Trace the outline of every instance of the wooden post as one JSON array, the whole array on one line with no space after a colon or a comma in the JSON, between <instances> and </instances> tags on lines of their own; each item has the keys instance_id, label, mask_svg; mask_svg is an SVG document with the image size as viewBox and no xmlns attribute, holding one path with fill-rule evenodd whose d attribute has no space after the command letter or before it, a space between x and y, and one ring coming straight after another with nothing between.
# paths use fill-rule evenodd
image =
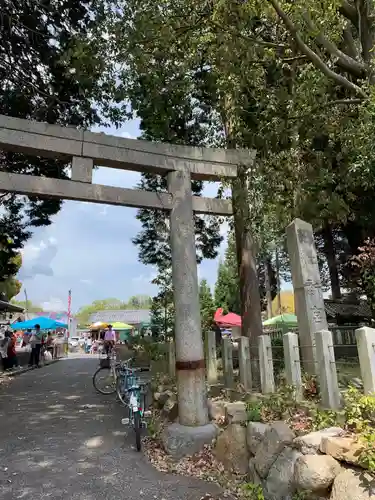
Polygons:
<instances>
[{"instance_id":1,"label":"wooden post","mask_svg":"<svg viewBox=\"0 0 375 500\"><path fill-rule=\"evenodd\" d=\"M222 358L223 362L224 380L225 388L232 389L234 384L233 361L233 352L231 339L227 338L223 338L222 342L223 348Z\"/></svg>"},{"instance_id":2,"label":"wooden post","mask_svg":"<svg viewBox=\"0 0 375 500\"><path fill-rule=\"evenodd\" d=\"M283 341L286 377L287 383L295 388L296 396L297 401L301 400L303 391L302 386L302 382L300 360L298 338L298 334L290 332L283 335Z\"/></svg>"},{"instance_id":3,"label":"wooden post","mask_svg":"<svg viewBox=\"0 0 375 500\"><path fill-rule=\"evenodd\" d=\"M216 340L216 331L208 331L206 337L206 359L207 377L208 383L212 384L216 384L218 380L217 363Z\"/></svg>"},{"instance_id":4,"label":"wooden post","mask_svg":"<svg viewBox=\"0 0 375 500\"><path fill-rule=\"evenodd\" d=\"M340 405L340 395L338 383L334 351L332 337L332 333L328 330L322 330L315 333L316 347L317 374L319 382L322 407L329 409L338 409Z\"/></svg>"},{"instance_id":5,"label":"wooden post","mask_svg":"<svg viewBox=\"0 0 375 500\"><path fill-rule=\"evenodd\" d=\"M271 340L269 335L261 335L258 340L259 354L260 373L261 381L261 387L262 393L266 394L275 392L275 386L273 364L271 344Z\"/></svg>"},{"instance_id":6,"label":"wooden post","mask_svg":"<svg viewBox=\"0 0 375 500\"><path fill-rule=\"evenodd\" d=\"M365 394L375 393L375 329L367 327L361 327L363 328L356 329L355 332L357 343L360 366L364 389Z\"/></svg>"},{"instance_id":7,"label":"wooden post","mask_svg":"<svg viewBox=\"0 0 375 500\"><path fill-rule=\"evenodd\" d=\"M239 343L239 348L238 352L239 360L239 370L240 382L244 387L245 391L251 391L252 387L252 380L251 367L250 352L249 337L242 336L238 339Z\"/></svg>"}]
</instances>

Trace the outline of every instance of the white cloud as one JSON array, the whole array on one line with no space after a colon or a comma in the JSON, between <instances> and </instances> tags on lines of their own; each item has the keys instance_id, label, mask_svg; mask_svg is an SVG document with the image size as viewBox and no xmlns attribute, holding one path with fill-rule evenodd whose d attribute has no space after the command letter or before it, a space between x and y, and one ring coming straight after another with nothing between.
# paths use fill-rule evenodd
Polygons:
<instances>
[{"instance_id":1,"label":"white cloud","mask_svg":"<svg viewBox=\"0 0 375 500\"><path fill-rule=\"evenodd\" d=\"M92 285L93 283L94 282L90 279L80 279L80 283L88 285Z\"/></svg>"},{"instance_id":2,"label":"white cloud","mask_svg":"<svg viewBox=\"0 0 375 500\"><path fill-rule=\"evenodd\" d=\"M136 137L127 131L123 130L124 131L120 131L120 133L118 135L121 137L129 139L136 139Z\"/></svg>"},{"instance_id":3,"label":"white cloud","mask_svg":"<svg viewBox=\"0 0 375 500\"><path fill-rule=\"evenodd\" d=\"M66 311L67 306L66 305L60 298L51 297L48 301L42 302L42 304L43 310L48 311L58 312L62 311Z\"/></svg>"}]
</instances>

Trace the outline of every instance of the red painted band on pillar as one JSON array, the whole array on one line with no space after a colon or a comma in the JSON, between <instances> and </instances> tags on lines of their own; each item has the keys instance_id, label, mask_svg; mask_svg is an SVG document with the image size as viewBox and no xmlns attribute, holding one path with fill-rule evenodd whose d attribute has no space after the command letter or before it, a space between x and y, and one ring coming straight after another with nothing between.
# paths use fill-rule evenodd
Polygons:
<instances>
[{"instance_id":1,"label":"red painted band on pillar","mask_svg":"<svg viewBox=\"0 0 375 500\"><path fill-rule=\"evenodd\" d=\"M206 360L202 359L201 360L191 361L176 361L176 369L179 370L193 370L204 369L205 367L205 361Z\"/></svg>"}]
</instances>

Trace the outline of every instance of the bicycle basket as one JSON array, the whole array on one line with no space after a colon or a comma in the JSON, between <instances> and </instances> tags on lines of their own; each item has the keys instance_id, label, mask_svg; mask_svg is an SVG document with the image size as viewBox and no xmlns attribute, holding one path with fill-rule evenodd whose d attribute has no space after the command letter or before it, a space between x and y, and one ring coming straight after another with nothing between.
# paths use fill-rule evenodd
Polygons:
<instances>
[{"instance_id":1,"label":"bicycle basket","mask_svg":"<svg viewBox=\"0 0 375 500\"><path fill-rule=\"evenodd\" d=\"M98 361L100 362L100 367L103 368L110 368L110 359L108 358L102 358Z\"/></svg>"}]
</instances>

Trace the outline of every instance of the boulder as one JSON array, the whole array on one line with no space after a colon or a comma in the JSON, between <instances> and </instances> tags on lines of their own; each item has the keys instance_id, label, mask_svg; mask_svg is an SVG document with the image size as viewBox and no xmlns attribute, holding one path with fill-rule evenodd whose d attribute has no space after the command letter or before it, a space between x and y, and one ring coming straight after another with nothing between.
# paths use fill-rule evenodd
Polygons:
<instances>
[{"instance_id":1,"label":"boulder","mask_svg":"<svg viewBox=\"0 0 375 500\"><path fill-rule=\"evenodd\" d=\"M343 471L334 479L330 500L375 500L375 479L367 473L354 470L348 468Z\"/></svg>"},{"instance_id":2,"label":"boulder","mask_svg":"<svg viewBox=\"0 0 375 500\"><path fill-rule=\"evenodd\" d=\"M264 495L266 499L273 500L284 500L291 497L295 491L295 487L293 481L295 462L302 455L298 451L288 447L286 447L279 455L271 467L264 485Z\"/></svg>"},{"instance_id":3,"label":"boulder","mask_svg":"<svg viewBox=\"0 0 375 500\"><path fill-rule=\"evenodd\" d=\"M209 417L211 420L215 420L217 422L222 421L220 420L224 421L225 415L225 407L226 401L222 400L208 400L208 409Z\"/></svg>"},{"instance_id":4,"label":"boulder","mask_svg":"<svg viewBox=\"0 0 375 500\"><path fill-rule=\"evenodd\" d=\"M325 490L331 486L335 478L342 470L341 465L333 457L326 455L301 455L296 461L294 469L294 483L297 489L303 490L314 491Z\"/></svg>"},{"instance_id":5,"label":"boulder","mask_svg":"<svg viewBox=\"0 0 375 500\"><path fill-rule=\"evenodd\" d=\"M174 422L178 417L178 404L174 396L168 399L165 403L162 410L163 415L171 422Z\"/></svg>"},{"instance_id":6,"label":"boulder","mask_svg":"<svg viewBox=\"0 0 375 500\"><path fill-rule=\"evenodd\" d=\"M248 467L249 455L246 442L246 428L239 424L231 424L223 431L219 435L216 440L215 453L216 458L223 464L226 470L234 472L238 474L246 474L248 471Z\"/></svg>"},{"instance_id":7,"label":"boulder","mask_svg":"<svg viewBox=\"0 0 375 500\"><path fill-rule=\"evenodd\" d=\"M256 449L255 458L256 468L259 475L262 479L266 477L271 467L276 460L278 456L286 446L292 444L295 437L295 435L291 429L283 422L274 422L265 433L264 438L259 444Z\"/></svg>"},{"instance_id":8,"label":"boulder","mask_svg":"<svg viewBox=\"0 0 375 500\"><path fill-rule=\"evenodd\" d=\"M323 437L321 441L320 447L320 451L325 454L333 457L337 460L353 464L358 464L359 456L360 452L363 450L364 446L363 444L354 438L350 437Z\"/></svg>"},{"instance_id":9,"label":"boulder","mask_svg":"<svg viewBox=\"0 0 375 500\"><path fill-rule=\"evenodd\" d=\"M202 450L205 445L211 445L217 434L218 428L214 424L210 424L194 427L185 426L178 423L174 423L164 428L161 437L162 444L166 452L171 455L174 459L178 460L186 456L192 455Z\"/></svg>"},{"instance_id":10,"label":"boulder","mask_svg":"<svg viewBox=\"0 0 375 500\"><path fill-rule=\"evenodd\" d=\"M248 470L248 482L249 482L255 485L262 485L262 481L257 472L255 466L255 458L253 457L249 459Z\"/></svg>"},{"instance_id":11,"label":"boulder","mask_svg":"<svg viewBox=\"0 0 375 500\"><path fill-rule=\"evenodd\" d=\"M258 422L248 422L247 427L247 443L248 449L251 454L255 455L257 447L264 437L266 432L270 427L271 425Z\"/></svg>"},{"instance_id":12,"label":"boulder","mask_svg":"<svg viewBox=\"0 0 375 500\"><path fill-rule=\"evenodd\" d=\"M163 390L165 391L159 392L160 391L155 392L153 397L159 408L163 408L163 407L167 401L168 400L171 398L174 398L174 394L172 391L168 390Z\"/></svg>"},{"instance_id":13,"label":"boulder","mask_svg":"<svg viewBox=\"0 0 375 500\"><path fill-rule=\"evenodd\" d=\"M344 432L341 428L337 427L331 427L318 431L314 432L295 438L294 443L295 447L305 455L314 454L318 453L322 438L325 437L333 437L340 436Z\"/></svg>"},{"instance_id":14,"label":"boulder","mask_svg":"<svg viewBox=\"0 0 375 500\"><path fill-rule=\"evenodd\" d=\"M243 423L247 421L246 403L239 401L233 402L225 404L225 419L226 423L230 424Z\"/></svg>"}]
</instances>

